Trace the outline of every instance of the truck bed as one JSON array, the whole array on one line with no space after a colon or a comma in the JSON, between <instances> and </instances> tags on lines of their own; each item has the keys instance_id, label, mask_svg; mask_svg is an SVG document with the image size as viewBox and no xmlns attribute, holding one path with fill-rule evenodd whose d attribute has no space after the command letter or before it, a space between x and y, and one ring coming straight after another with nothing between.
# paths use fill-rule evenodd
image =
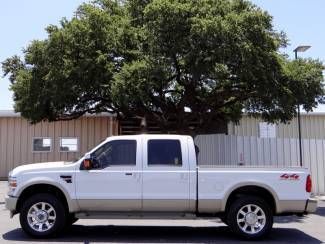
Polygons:
<instances>
[{"instance_id":1,"label":"truck bed","mask_svg":"<svg viewBox=\"0 0 325 244\"><path fill-rule=\"evenodd\" d=\"M309 195L305 190L306 184L306 179L308 175L308 170L304 168L298 167L284 168L247 166L227 167L205 165L198 167L198 188L199 212L208 212L217 205L220 211L224 211L226 202L224 201L228 198L232 191L241 187L260 187L270 192L274 198L276 203L276 213L301 211L303 210Z\"/></svg>"}]
</instances>

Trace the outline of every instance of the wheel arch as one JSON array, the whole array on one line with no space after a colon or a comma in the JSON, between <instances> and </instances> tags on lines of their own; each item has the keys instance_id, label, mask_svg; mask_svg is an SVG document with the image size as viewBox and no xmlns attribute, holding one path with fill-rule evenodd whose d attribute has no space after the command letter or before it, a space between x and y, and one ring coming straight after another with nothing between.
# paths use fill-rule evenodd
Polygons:
<instances>
[{"instance_id":1,"label":"wheel arch","mask_svg":"<svg viewBox=\"0 0 325 244\"><path fill-rule=\"evenodd\" d=\"M232 202L237 199L240 195L248 195L260 197L266 200L270 204L274 214L278 211L279 202L277 194L268 186L264 184L253 182L250 183L234 185L227 193L222 203L221 210L226 212Z\"/></svg>"},{"instance_id":2,"label":"wheel arch","mask_svg":"<svg viewBox=\"0 0 325 244\"><path fill-rule=\"evenodd\" d=\"M73 202L68 193L64 188L59 185L54 183L55 182L42 181L38 181L36 182L31 182L25 185L23 188L19 189L18 195L18 199L16 208L16 212L20 212L21 207L23 202L29 197L35 194L40 193L49 193L54 195L58 197L62 201L68 212L72 212L76 210L77 208L77 204Z\"/></svg>"}]
</instances>

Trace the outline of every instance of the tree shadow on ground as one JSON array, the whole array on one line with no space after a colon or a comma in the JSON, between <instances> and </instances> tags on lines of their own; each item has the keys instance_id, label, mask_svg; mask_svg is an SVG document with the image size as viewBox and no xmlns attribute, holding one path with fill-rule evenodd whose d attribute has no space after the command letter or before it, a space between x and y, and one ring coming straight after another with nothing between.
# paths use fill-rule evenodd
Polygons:
<instances>
[{"instance_id":1,"label":"tree shadow on ground","mask_svg":"<svg viewBox=\"0 0 325 244\"><path fill-rule=\"evenodd\" d=\"M323 207L318 207L316 212L314 214L325 217L325 206Z\"/></svg>"},{"instance_id":2,"label":"tree shadow on ground","mask_svg":"<svg viewBox=\"0 0 325 244\"><path fill-rule=\"evenodd\" d=\"M92 226L74 225L62 235L53 239L41 240L36 240L29 237L20 229L16 229L3 234L3 239L10 241L29 241L36 242L40 241L53 242L76 242L91 243L95 242L136 243L183 243L187 242L196 243L206 243L226 241L229 243L239 243L244 241L239 241L237 237L225 226L213 227L191 227L179 226L175 227L143 226L114 226L110 225L102 226ZM321 243L321 241L299 230L291 228L275 228L268 237L263 240L264 242L273 243L277 243L281 242L288 243L304 242L313 243Z\"/></svg>"},{"instance_id":3,"label":"tree shadow on ground","mask_svg":"<svg viewBox=\"0 0 325 244\"><path fill-rule=\"evenodd\" d=\"M307 216L288 215L290 216L278 216L274 217L274 223L278 223L282 224L289 223L303 223L305 221L306 217Z\"/></svg>"}]
</instances>

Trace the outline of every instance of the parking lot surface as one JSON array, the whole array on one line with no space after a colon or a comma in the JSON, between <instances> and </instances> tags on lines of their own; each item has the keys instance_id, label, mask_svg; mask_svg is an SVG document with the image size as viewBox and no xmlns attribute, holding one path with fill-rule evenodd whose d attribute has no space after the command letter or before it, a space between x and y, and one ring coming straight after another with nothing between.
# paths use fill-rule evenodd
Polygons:
<instances>
[{"instance_id":1,"label":"parking lot surface","mask_svg":"<svg viewBox=\"0 0 325 244\"><path fill-rule=\"evenodd\" d=\"M203 220L80 220L63 234L59 237L48 240L36 240L29 237L21 230L19 223L19 216L17 215L12 219L9 218L9 213L4 207L4 196L6 192L6 182L0 182L0 243L66 243L186 243L215 243L219 242L236 243L240 242L219 219ZM319 206L318 211L314 214L302 217L293 216L287 217L276 217L273 231L269 237L263 240L263 242L272 243L325 243L325 201L319 201Z\"/></svg>"}]
</instances>

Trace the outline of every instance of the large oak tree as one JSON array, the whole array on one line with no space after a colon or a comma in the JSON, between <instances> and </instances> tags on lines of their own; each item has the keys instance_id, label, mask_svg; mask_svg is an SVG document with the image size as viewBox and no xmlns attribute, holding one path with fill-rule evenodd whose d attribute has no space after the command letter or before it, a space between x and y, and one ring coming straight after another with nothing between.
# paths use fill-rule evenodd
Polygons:
<instances>
[{"instance_id":1,"label":"large oak tree","mask_svg":"<svg viewBox=\"0 0 325 244\"><path fill-rule=\"evenodd\" d=\"M274 29L270 15L248 1L242 0L130 0L126 1L99 0L80 6L71 20L63 19L58 27L53 25L47 27L48 38L44 40L35 40L25 49L23 58L16 56L9 58L3 62L3 73L9 76L14 94L15 109L32 122L74 119L86 113L113 112L120 117L134 117L145 118L158 124L162 131L176 131L180 133L202 133L210 130L221 122L238 121L244 112L259 116L270 122L288 122L295 116L298 103L308 111L322 101L324 93L323 86L322 63L317 60L299 60L291 61L279 52L280 47L286 47L287 41L285 34ZM195 128L190 125L195 120Z\"/></svg>"}]
</instances>

